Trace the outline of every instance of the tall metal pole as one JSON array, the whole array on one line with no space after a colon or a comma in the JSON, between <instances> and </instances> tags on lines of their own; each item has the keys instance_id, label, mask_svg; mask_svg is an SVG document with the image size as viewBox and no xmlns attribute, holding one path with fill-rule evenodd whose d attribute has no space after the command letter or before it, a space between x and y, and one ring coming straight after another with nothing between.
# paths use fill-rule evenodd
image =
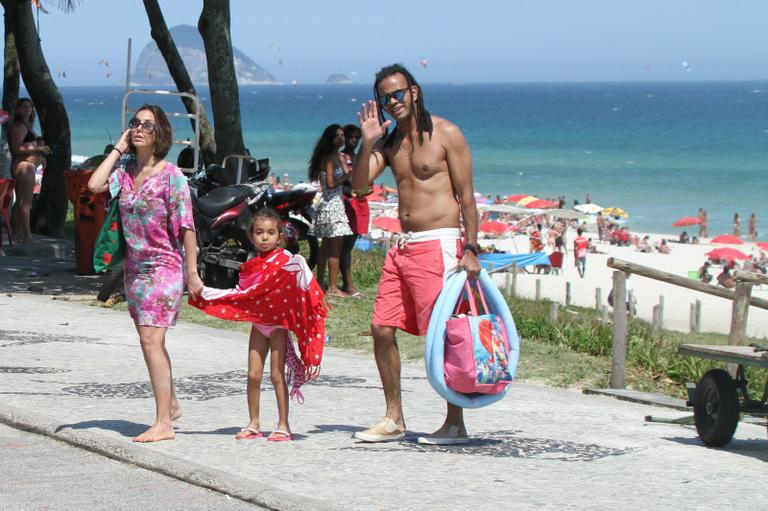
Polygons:
<instances>
[{"instance_id":1,"label":"tall metal pole","mask_svg":"<svg viewBox=\"0 0 768 511\"><path fill-rule=\"evenodd\" d=\"M131 69L132 47L132 39L130 38L128 39L127 56L126 79L125 90L127 93L130 89Z\"/></svg>"}]
</instances>

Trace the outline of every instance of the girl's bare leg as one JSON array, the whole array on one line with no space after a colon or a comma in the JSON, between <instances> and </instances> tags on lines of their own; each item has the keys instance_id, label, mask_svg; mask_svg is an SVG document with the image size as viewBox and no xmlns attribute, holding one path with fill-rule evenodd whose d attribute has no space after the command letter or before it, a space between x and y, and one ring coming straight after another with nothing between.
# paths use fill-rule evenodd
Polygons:
<instances>
[{"instance_id":1,"label":"girl's bare leg","mask_svg":"<svg viewBox=\"0 0 768 511\"><path fill-rule=\"evenodd\" d=\"M264 366L267 354L269 350L269 340L260 333L256 328L252 327L250 336L248 358L247 399L250 420L246 427L260 432L260 417L259 413L260 399L260 389L263 377Z\"/></svg>"},{"instance_id":2,"label":"girl's bare leg","mask_svg":"<svg viewBox=\"0 0 768 511\"><path fill-rule=\"evenodd\" d=\"M327 290L328 294L345 295L342 291L338 289L338 278L340 263L340 259L343 241L343 237L339 236L322 241L324 246L328 241L328 249L327 253L328 261L328 271L329 277Z\"/></svg>"},{"instance_id":3,"label":"girl's bare leg","mask_svg":"<svg viewBox=\"0 0 768 511\"><path fill-rule=\"evenodd\" d=\"M152 442L156 441L174 439L175 433L171 424L173 391L172 390L170 362L164 347L166 327L137 326L142 350L149 374L156 403L156 416L155 421L149 429L134 439L135 442Z\"/></svg>"},{"instance_id":4,"label":"girl's bare leg","mask_svg":"<svg viewBox=\"0 0 768 511\"><path fill-rule=\"evenodd\" d=\"M271 349L270 362L270 374L272 383L275 391L279 415L277 429L290 435L290 428L288 420L289 406L289 394L285 376L285 363L287 347L287 331L283 329L279 329L274 332L269 340Z\"/></svg>"}]
</instances>

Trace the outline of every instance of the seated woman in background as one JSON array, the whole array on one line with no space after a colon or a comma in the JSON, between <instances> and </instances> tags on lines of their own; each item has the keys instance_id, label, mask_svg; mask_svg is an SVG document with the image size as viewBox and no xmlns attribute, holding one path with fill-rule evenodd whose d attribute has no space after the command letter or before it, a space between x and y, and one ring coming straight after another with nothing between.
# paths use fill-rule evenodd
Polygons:
<instances>
[{"instance_id":1,"label":"seated woman in background","mask_svg":"<svg viewBox=\"0 0 768 511\"><path fill-rule=\"evenodd\" d=\"M687 231L683 231L680 235L679 239L679 243L689 243L689 237Z\"/></svg>"},{"instance_id":2,"label":"seated woman in background","mask_svg":"<svg viewBox=\"0 0 768 511\"><path fill-rule=\"evenodd\" d=\"M669 254L671 250L665 239L662 239L659 246L658 251L663 254Z\"/></svg>"},{"instance_id":3,"label":"seated woman in background","mask_svg":"<svg viewBox=\"0 0 768 511\"><path fill-rule=\"evenodd\" d=\"M725 264L721 273L717 276L717 280L718 284L726 288L735 288L735 282L731 273L729 266Z\"/></svg>"}]
</instances>

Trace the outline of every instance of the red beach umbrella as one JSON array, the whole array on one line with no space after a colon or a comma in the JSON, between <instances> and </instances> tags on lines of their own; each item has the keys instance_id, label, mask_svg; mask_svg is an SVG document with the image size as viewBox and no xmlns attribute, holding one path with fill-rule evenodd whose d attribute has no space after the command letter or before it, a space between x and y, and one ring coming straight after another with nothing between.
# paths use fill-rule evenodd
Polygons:
<instances>
[{"instance_id":1,"label":"red beach umbrella","mask_svg":"<svg viewBox=\"0 0 768 511\"><path fill-rule=\"evenodd\" d=\"M760 248L766 250L768 250L768 242L756 242L756 245Z\"/></svg>"},{"instance_id":2,"label":"red beach umbrella","mask_svg":"<svg viewBox=\"0 0 768 511\"><path fill-rule=\"evenodd\" d=\"M745 260L750 257L739 250L732 248L718 248L706 253L709 258L713 260L724 260L731 261L735 259Z\"/></svg>"},{"instance_id":3,"label":"red beach umbrella","mask_svg":"<svg viewBox=\"0 0 768 511\"><path fill-rule=\"evenodd\" d=\"M530 196L527 194L518 194L514 195L510 195L505 198L505 202L512 203L516 203L520 200L524 198Z\"/></svg>"},{"instance_id":4,"label":"red beach umbrella","mask_svg":"<svg viewBox=\"0 0 768 511\"><path fill-rule=\"evenodd\" d=\"M545 209L557 207L558 203L550 200L544 199L538 199L525 204L525 207L531 209Z\"/></svg>"},{"instance_id":5,"label":"red beach umbrella","mask_svg":"<svg viewBox=\"0 0 768 511\"><path fill-rule=\"evenodd\" d=\"M505 232L510 229L510 225L500 221L484 221L479 226L479 231L487 233L491 233L500 234Z\"/></svg>"},{"instance_id":6,"label":"red beach umbrella","mask_svg":"<svg viewBox=\"0 0 768 511\"><path fill-rule=\"evenodd\" d=\"M716 237L711 240L712 243L731 244L741 244L745 243L738 237L733 235L724 234Z\"/></svg>"},{"instance_id":7,"label":"red beach umbrella","mask_svg":"<svg viewBox=\"0 0 768 511\"><path fill-rule=\"evenodd\" d=\"M672 226L677 227L689 226L696 225L701 223L701 219L696 217L683 217L672 224Z\"/></svg>"},{"instance_id":8,"label":"red beach umbrella","mask_svg":"<svg viewBox=\"0 0 768 511\"><path fill-rule=\"evenodd\" d=\"M390 217L381 216L373 220L373 225L378 228L390 232L402 232L402 228L400 223L398 219Z\"/></svg>"}]
</instances>

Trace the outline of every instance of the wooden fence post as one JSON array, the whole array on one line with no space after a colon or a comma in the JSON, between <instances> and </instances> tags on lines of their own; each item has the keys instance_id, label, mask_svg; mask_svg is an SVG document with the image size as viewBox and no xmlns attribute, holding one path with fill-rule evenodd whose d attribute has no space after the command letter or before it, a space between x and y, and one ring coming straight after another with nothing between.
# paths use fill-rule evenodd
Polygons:
<instances>
[{"instance_id":1,"label":"wooden fence post","mask_svg":"<svg viewBox=\"0 0 768 511\"><path fill-rule=\"evenodd\" d=\"M616 389L623 389L625 386L625 371L627 336L627 309L623 299L618 300L614 299L613 318L612 355L610 383L610 387ZM624 298L626 295L626 274L622 271L615 271L613 275L613 289L614 297Z\"/></svg>"},{"instance_id":2,"label":"wooden fence post","mask_svg":"<svg viewBox=\"0 0 768 511\"><path fill-rule=\"evenodd\" d=\"M555 322L557 322L558 316L558 303L554 301L550 302L550 321Z\"/></svg>"},{"instance_id":3,"label":"wooden fence post","mask_svg":"<svg viewBox=\"0 0 768 511\"><path fill-rule=\"evenodd\" d=\"M505 282L504 289L506 297L508 297L512 296L511 292L512 284L512 276L509 272L505 272Z\"/></svg>"},{"instance_id":4,"label":"wooden fence post","mask_svg":"<svg viewBox=\"0 0 768 511\"><path fill-rule=\"evenodd\" d=\"M753 284L749 282L736 282L735 295L733 302L731 326L729 337L729 345L743 345L746 337L746 329L748 317L749 305L749 300Z\"/></svg>"},{"instance_id":5,"label":"wooden fence post","mask_svg":"<svg viewBox=\"0 0 768 511\"><path fill-rule=\"evenodd\" d=\"M571 303L571 284L570 282L566 282L565 297L565 305L570 307Z\"/></svg>"},{"instance_id":6,"label":"wooden fence post","mask_svg":"<svg viewBox=\"0 0 768 511\"><path fill-rule=\"evenodd\" d=\"M701 301L697 299L695 302L696 311L695 332L696 333L700 333L701 331L701 314L702 306Z\"/></svg>"},{"instance_id":7,"label":"wooden fence post","mask_svg":"<svg viewBox=\"0 0 768 511\"><path fill-rule=\"evenodd\" d=\"M691 334L696 333L696 304L691 302L690 309L689 331Z\"/></svg>"},{"instance_id":8,"label":"wooden fence post","mask_svg":"<svg viewBox=\"0 0 768 511\"><path fill-rule=\"evenodd\" d=\"M537 301L541 299L541 279L537 279L535 285L535 298Z\"/></svg>"},{"instance_id":9,"label":"wooden fence post","mask_svg":"<svg viewBox=\"0 0 768 511\"><path fill-rule=\"evenodd\" d=\"M512 269L512 281L511 296L516 297L517 295L517 279L518 271L517 264L513 262Z\"/></svg>"},{"instance_id":10,"label":"wooden fence post","mask_svg":"<svg viewBox=\"0 0 768 511\"><path fill-rule=\"evenodd\" d=\"M663 329L664 323L664 296L660 294L659 298L658 311L658 328L660 332Z\"/></svg>"},{"instance_id":11,"label":"wooden fence post","mask_svg":"<svg viewBox=\"0 0 768 511\"><path fill-rule=\"evenodd\" d=\"M601 309L601 322L605 324L609 323L609 315L608 306L604 305L603 305Z\"/></svg>"},{"instance_id":12,"label":"wooden fence post","mask_svg":"<svg viewBox=\"0 0 768 511\"><path fill-rule=\"evenodd\" d=\"M659 305L654 305L652 309L652 331L657 332L660 330L659 321Z\"/></svg>"},{"instance_id":13,"label":"wooden fence post","mask_svg":"<svg viewBox=\"0 0 768 511\"><path fill-rule=\"evenodd\" d=\"M601 311L603 306L602 301L602 289L600 288L596 288L595 293L595 307L597 311Z\"/></svg>"},{"instance_id":14,"label":"wooden fence post","mask_svg":"<svg viewBox=\"0 0 768 511\"><path fill-rule=\"evenodd\" d=\"M743 345L746 338L746 329L748 317L749 305L750 297L753 284L750 282L736 282L735 293L732 308L732 313L731 326L729 336L729 345ZM729 363L726 368L733 378L736 376L737 364Z\"/></svg>"}]
</instances>

